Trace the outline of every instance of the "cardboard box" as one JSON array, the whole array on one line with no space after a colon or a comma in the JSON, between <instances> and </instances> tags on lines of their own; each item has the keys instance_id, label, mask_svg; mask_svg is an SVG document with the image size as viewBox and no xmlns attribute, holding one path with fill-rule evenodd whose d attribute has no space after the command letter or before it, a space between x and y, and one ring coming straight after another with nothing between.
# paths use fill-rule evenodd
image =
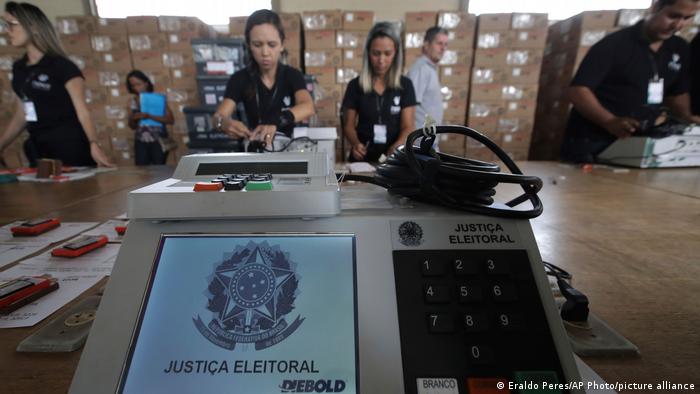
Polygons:
<instances>
[{"instance_id":1,"label":"cardboard box","mask_svg":"<svg viewBox=\"0 0 700 394\"><path fill-rule=\"evenodd\" d=\"M116 18L98 18L96 26L96 34L122 35L127 35L127 24L126 19Z\"/></svg>"},{"instance_id":2,"label":"cardboard box","mask_svg":"<svg viewBox=\"0 0 700 394\"><path fill-rule=\"evenodd\" d=\"M465 125L466 123L466 114L458 114L445 116L445 114L443 114L443 124L452 125Z\"/></svg>"},{"instance_id":3,"label":"cardboard box","mask_svg":"<svg viewBox=\"0 0 700 394\"><path fill-rule=\"evenodd\" d=\"M519 66L535 64L541 64L542 60L542 50L518 49L495 48L485 49L478 48L476 52L474 62L475 67Z\"/></svg>"},{"instance_id":4,"label":"cardboard box","mask_svg":"<svg viewBox=\"0 0 700 394\"><path fill-rule=\"evenodd\" d=\"M175 83L179 80L186 80L190 79L193 80L197 75L197 71L196 66L191 65L185 66L177 68L173 68L169 70L172 81Z\"/></svg>"},{"instance_id":5,"label":"cardboard box","mask_svg":"<svg viewBox=\"0 0 700 394\"><path fill-rule=\"evenodd\" d=\"M342 18L342 29L347 30L364 30L369 31L373 27L374 23L374 11L344 11Z\"/></svg>"},{"instance_id":6,"label":"cardboard box","mask_svg":"<svg viewBox=\"0 0 700 394\"><path fill-rule=\"evenodd\" d=\"M154 16L130 16L126 18L127 26L127 30L128 34L141 34L158 33L159 31L158 17Z\"/></svg>"},{"instance_id":7,"label":"cardboard box","mask_svg":"<svg viewBox=\"0 0 700 394\"><path fill-rule=\"evenodd\" d=\"M413 65L420 56L422 56L422 51L421 49L417 49L413 48L415 49L406 49L404 53L404 60L405 68L408 69Z\"/></svg>"},{"instance_id":8,"label":"cardboard box","mask_svg":"<svg viewBox=\"0 0 700 394\"><path fill-rule=\"evenodd\" d=\"M194 32L172 32L166 34L168 50L173 51L187 51L192 52L191 40L198 37L198 34Z\"/></svg>"},{"instance_id":9,"label":"cardboard box","mask_svg":"<svg viewBox=\"0 0 700 394\"><path fill-rule=\"evenodd\" d=\"M498 101L503 99L502 94L502 90L504 85L500 84L480 84L477 89L472 89L471 96L471 101Z\"/></svg>"},{"instance_id":10,"label":"cardboard box","mask_svg":"<svg viewBox=\"0 0 700 394\"><path fill-rule=\"evenodd\" d=\"M196 18L189 18L177 16L162 16L158 16L158 30L161 32L168 32L191 31L196 31L196 27L194 26L187 27L188 22L194 25L196 24Z\"/></svg>"},{"instance_id":11,"label":"cardboard box","mask_svg":"<svg viewBox=\"0 0 700 394\"><path fill-rule=\"evenodd\" d=\"M91 53L89 54L70 54L69 59L82 71L89 69L96 69L101 66L101 62L100 55Z\"/></svg>"},{"instance_id":12,"label":"cardboard box","mask_svg":"<svg viewBox=\"0 0 700 394\"><path fill-rule=\"evenodd\" d=\"M331 98L323 98L325 99L316 100L315 104L314 102L316 115L320 118L336 118L338 115L338 103L335 99Z\"/></svg>"},{"instance_id":13,"label":"cardboard box","mask_svg":"<svg viewBox=\"0 0 700 394\"><path fill-rule=\"evenodd\" d=\"M481 32L481 30L477 37L476 42L476 48L482 49L497 48L512 48L515 32L511 31L489 31Z\"/></svg>"},{"instance_id":14,"label":"cardboard box","mask_svg":"<svg viewBox=\"0 0 700 394\"><path fill-rule=\"evenodd\" d=\"M456 30L448 30L448 48L461 48L470 49L470 50L474 48L475 34L473 30L466 30L462 31Z\"/></svg>"},{"instance_id":15,"label":"cardboard box","mask_svg":"<svg viewBox=\"0 0 700 394\"><path fill-rule=\"evenodd\" d=\"M469 117L467 121L467 125L472 128L482 133L487 134L495 134L499 116L492 116L490 117Z\"/></svg>"},{"instance_id":16,"label":"cardboard box","mask_svg":"<svg viewBox=\"0 0 700 394\"><path fill-rule=\"evenodd\" d=\"M514 30L535 30L546 29L548 26L548 15L545 13L513 13L512 15L510 28Z\"/></svg>"},{"instance_id":17,"label":"cardboard box","mask_svg":"<svg viewBox=\"0 0 700 394\"><path fill-rule=\"evenodd\" d=\"M407 31L404 35L404 48L409 49L422 48L424 39L425 33L424 31Z\"/></svg>"},{"instance_id":18,"label":"cardboard box","mask_svg":"<svg viewBox=\"0 0 700 394\"><path fill-rule=\"evenodd\" d=\"M97 28L97 18L92 16L65 16L61 17L57 17L55 25L56 26L56 30L59 34L64 35L88 34L95 33Z\"/></svg>"},{"instance_id":19,"label":"cardboard box","mask_svg":"<svg viewBox=\"0 0 700 394\"><path fill-rule=\"evenodd\" d=\"M603 10L601 11L586 11L573 17L573 22L576 27L581 29L602 28L613 28L616 23L618 10Z\"/></svg>"},{"instance_id":20,"label":"cardboard box","mask_svg":"<svg viewBox=\"0 0 700 394\"><path fill-rule=\"evenodd\" d=\"M442 59L440 60L439 65L443 66L452 65L464 65L471 66L473 57L473 49L449 49L445 51Z\"/></svg>"},{"instance_id":21,"label":"cardboard box","mask_svg":"<svg viewBox=\"0 0 700 394\"><path fill-rule=\"evenodd\" d=\"M508 84L538 84L540 75L540 64L533 64L531 65L520 66L514 67L509 67L505 68L505 78L504 82Z\"/></svg>"},{"instance_id":22,"label":"cardboard box","mask_svg":"<svg viewBox=\"0 0 700 394\"><path fill-rule=\"evenodd\" d=\"M129 51L129 43L125 35L91 35L91 43L92 47L95 52L114 52Z\"/></svg>"},{"instance_id":23,"label":"cardboard box","mask_svg":"<svg viewBox=\"0 0 700 394\"><path fill-rule=\"evenodd\" d=\"M539 30L523 30L514 32L511 48L540 49L544 49L546 45L547 35L548 32L547 29L541 29Z\"/></svg>"},{"instance_id":24,"label":"cardboard box","mask_svg":"<svg viewBox=\"0 0 700 394\"><path fill-rule=\"evenodd\" d=\"M469 97L470 90L468 84L462 84L454 85L442 84L441 89L441 93L444 101L456 100L460 100L464 102L464 108L466 112L466 103Z\"/></svg>"},{"instance_id":25,"label":"cardboard box","mask_svg":"<svg viewBox=\"0 0 700 394\"><path fill-rule=\"evenodd\" d=\"M446 29L467 32L476 30L477 20L476 15L458 11L439 11L437 18L437 25Z\"/></svg>"},{"instance_id":26,"label":"cardboard box","mask_svg":"<svg viewBox=\"0 0 700 394\"><path fill-rule=\"evenodd\" d=\"M315 11L303 12L302 19L305 32L312 30L337 30L342 28L342 19L343 15L341 10L321 10Z\"/></svg>"},{"instance_id":27,"label":"cardboard box","mask_svg":"<svg viewBox=\"0 0 700 394\"><path fill-rule=\"evenodd\" d=\"M301 70L303 65L302 64L302 59L300 51L301 50L295 49L291 50L287 50L286 60L286 64L299 70Z\"/></svg>"},{"instance_id":28,"label":"cardboard box","mask_svg":"<svg viewBox=\"0 0 700 394\"><path fill-rule=\"evenodd\" d=\"M350 82L350 81L358 76L360 72L360 69L356 69L348 67L341 68L336 68L336 83L341 84L346 84Z\"/></svg>"},{"instance_id":29,"label":"cardboard box","mask_svg":"<svg viewBox=\"0 0 700 394\"><path fill-rule=\"evenodd\" d=\"M405 14L405 31L422 31L424 32L431 27L435 26L437 21L437 12L409 12Z\"/></svg>"},{"instance_id":30,"label":"cardboard box","mask_svg":"<svg viewBox=\"0 0 700 394\"><path fill-rule=\"evenodd\" d=\"M497 118L505 113L505 107L503 101L479 101L472 99L469 105L469 118L470 120L478 118Z\"/></svg>"},{"instance_id":31,"label":"cardboard box","mask_svg":"<svg viewBox=\"0 0 700 394\"><path fill-rule=\"evenodd\" d=\"M107 100L107 93L105 88L92 88L86 87L84 92L85 100L86 104L91 105L89 104L96 105L104 105Z\"/></svg>"},{"instance_id":32,"label":"cardboard box","mask_svg":"<svg viewBox=\"0 0 700 394\"><path fill-rule=\"evenodd\" d=\"M168 49L168 42L167 35L162 33L154 33L150 34L129 34L129 44L132 52L149 51L164 51ZM135 57L139 55L134 55Z\"/></svg>"},{"instance_id":33,"label":"cardboard box","mask_svg":"<svg viewBox=\"0 0 700 394\"><path fill-rule=\"evenodd\" d=\"M144 71L156 71L160 70L164 68L162 59L163 53L159 51L139 51L137 56L133 56L133 62L134 68Z\"/></svg>"},{"instance_id":34,"label":"cardboard box","mask_svg":"<svg viewBox=\"0 0 700 394\"><path fill-rule=\"evenodd\" d=\"M306 50L329 49L336 49L336 32L333 30L309 30L304 32L305 38L305 42Z\"/></svg>"},{"instance_id":35,"label":"cardboard box","mask_svg":"<svg viewBox=\"0 0 700 394\"><path fill-rule=\"evenodd\" d=\"M190 66L195 66L194 55L192 51L169 51L162 53L161 59L162 61L162 65L169 68L180 68Z\"/></svg>"},{"instance_id":36,"label":"cardboard box","mask_svg":"<svg viewBox=\"0 0 700 394\"><path fill-rule=\"evenodd\" d=\"M440 151L444 153L449 154L460 156L464 156L465 152L465 143L466 137L463 135L446 135L444 139L441 134L439 141L439 147ZM447 124L455 124L452 120L460 120L458 116L457 119L450 118L451 122ZM455 123L460 124L462 123Z\"/></svg>"},{"instance_id":37,"label":"cardboard box","mask_svg":"<svg viewBox=\"0 0 700 394\"><path fill-rule=\"evenodd\" d=\"M313 75L315 76L318 83L322 85L332 85L336 84L336 68L331 66L327 66L325 67L306 67L306 74Z\"/></svg>"},{"instance_id":38,"label":"cardboard box","mask_svg":"<svg viewBox=\"0 0 700 394\"><path fill-rule=\"evenodd\" d=\"M471 67L467 65L456 65L452 66L439 66L439 79L442 85L462 84L466 86L469 84L470 78L470 73Z\"/></svg>"},{"instance_id":39,"label":"cardboard box","mask_svg":"<svg viewBox=\"0 0 700 394\"><path fill-rule=\"evenodd\" d=\"M173 104L173 112L178 104L187 105L199 105L198 97L199 99L198 93L196 89L174 88L168 87L166 90L167 97L169 102Z\"/></svg>"},{"instance_id":40,"label":"cardboard box","mask_svg":"<svg viewBox=\"0 0 700 394\"><path fill-rule=\"evenodd\" d=\"M121 50L123 51L105 52L97 54L99 58L100 69L107 71L118 71L127 73L133 69L131 54L128 50Z\"/></svg>"},{"instance_id":41,"label":"cardboard box","mask_svg":"<svg viewBox=\"0 0 700 394\"><path fill-rule=\"evenodd\" d=\"M162 68L158 70L153 70L145 71L145 73L154 85L156 90L157 91L165 89L168 87L173 87L169 71ZM193 88L191 83L189 86L183 84L178 87L178 89L187 89L196 90L196 83Z\"/></svg>"},{"instance_id":42,"label":"cardboard box","mask_svg":"<svg viewBox=\"0 0 700 394\"><path fill-rule=\"evenodd\" d=\"M519 118L534 119L537 103L536 99L529 99L531 100L526 100L508 101L504 102L503 109L504 109L503 116L511 118Z\"/></svg>"},{"instance_id":43,"label":"cardboard box","mask_svg":"<svg viewBox=\"0 0 700 394\"><path fill-rule=\"evenodd\" d=\"M60 36L61 43L66 52L70 55L75 54L92 54L92 47L90 37L88 34L74 34L72 35L64 35Z\"/></svg>"},{"instance_id":44,"label":"cardboard box","mask_svg":"<svg viewBox=\"0 0 700 394\"><path fill-rule=\"evenodd\" d=\"M106 105L114 105L127 107L130 103L130 93L126 89L125 85L117 86L105 88L106 94Z\"/></svg>"},{"instance_id":45,"label":"cardboard box","mask_svg":"<svg viewBox=\"0 0 700 394\"><path fill-rule=\"evenodd\" d=\"M336 47L345 49L364 48L366 41L368 31L348 31L344 30L336 32Z\"/></svg>"},{"instance_id":46,"label":"cardboard box","mask_svg":"<svg viewBox=\"0 0 700 394\"><path fill-rule=\"evenodd\" d=\"M536 100L539 86L535 84L531 85L522 85L509 84L505 85L502 85L501 94L501 99L506 100Z\"/></svg>"},{"instance_id":47,"label":"cardboard box","mask_svg":"<svg viewBox=\"0 0 700 394\"><path fill-rule=\"evenodd\" d=\"M284 47L289 50L294 49L300 51L302 47L301 42L302 42L301 37L301 30L293 30L289 32L285 31L285 38Z\"/></svg>"},{"instance_id":48,"label":"cardboard box","mask_svg":"<svg viewBox=\"0 0 700 394\"><path fill-rule=\"evenodd\" d=\"M239 16L235 17L229 17L229 34L232 36L244 36L245 32L245 27L247 20L247 16Z\"/></svg>"},{"instance_id":49,"label":"cardboard box","mask_svg":"<svg viewBox=\"0 0 700 394\"><path fill-rule=\"evenodd\" d=\"M307 50L304 54L304 64L308 67L321 67L328 66L341 67L343 59L343 51L340 49L322 49L320 50Z\"/></svg>"},{"instance_id":50,"label":"cardboard box","mask_svg":"<svg viewBox=\"0 0 700 394\"><path fill-rule=\"evenodd\" d=\"M478 20L478 31L480 35L482 32L491 31L497 31L510 30L511 26L512 14L508 13L499 13L497 14L483 14L479 15Z\"/></svg>"},{"instance_id":51,"label":"cardboard box","mask_svg":"<svg viewBox=\"0 0 700 394\"><path fill-rule=\"evenodd\" d=\"M353 49L343 49L343 54L342 67L349 67L356 68L358 69L362 67L363 56L364 52L363 48L355 48Z\"/></svg>"},{"instance_id":52,"label":"cardboard box","mask_svg":"<svg viewBox=\"0 0 700 394\"><path fill-rule=\"evenodd\" d=\"M472 85L495 84L501 84L505 83L507 78L506 74L508 70L506 67L497 66L491 67L487 67L475 66L472 71Z\"/></svg>"},{"instance_id":53,"label":"cardboard box","mask_svg":"<svg viewBox=\"0 0 700 394\"><path fill-rule=\"evenodd\" d=\"M301 15L298 13L281 13L279 14L285 34L292 31L301 31L302 22L301 19Z\"/></svg>"},{"instance_id":54,"label":"cardboard box","mask_svg":"<svg viewBox=\"0 0 700 394\"><path fill-rule=\"evenodd\" d=\"M328 98L332 99L338 102L342 102L344 95L344 90L346 85L342 84L335 84L331 85L318 85L318 89L315 93L315 97L319 99Z\"/></svg>"}]
</instances>

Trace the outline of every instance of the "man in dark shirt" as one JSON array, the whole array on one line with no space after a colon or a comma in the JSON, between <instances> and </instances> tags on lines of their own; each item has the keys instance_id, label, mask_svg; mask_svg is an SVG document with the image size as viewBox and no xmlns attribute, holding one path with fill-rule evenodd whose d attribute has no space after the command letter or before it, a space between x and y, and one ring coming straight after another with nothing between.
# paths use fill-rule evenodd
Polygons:
<instances>
[{"instance_id":1,"label":"man in dark shirt","mask_svg":"<svg viewBox=\"0 0 700 394\"><path fill-rule=\"evenodd\" d=\"M691 89L690 89L692 113L700 117L700 33L698 33L692 41L690 47L691 45Z\"/></svg>"},{"instance_id":2,"label":"man in dark shirt","mask_svg":"<svg viewBox=\"0 0 700 394\"><path fill-rule=\"evenodd\" d=\"M663 105L669 108L675 116L689 122L700 123L700 118L691 114L689 93L689 53L688 44L675 34L691 20L700 6L700 0L657 0L652 6L651 13L644 21L609 35L592 47L582 62L569 90L569 97L574 107L571 113L562 149L562 160L577 162L593 162L598 154L619 138L629 137L640 128L641 122L649 112L653 113Z\"/></svg>"}]
</instances>

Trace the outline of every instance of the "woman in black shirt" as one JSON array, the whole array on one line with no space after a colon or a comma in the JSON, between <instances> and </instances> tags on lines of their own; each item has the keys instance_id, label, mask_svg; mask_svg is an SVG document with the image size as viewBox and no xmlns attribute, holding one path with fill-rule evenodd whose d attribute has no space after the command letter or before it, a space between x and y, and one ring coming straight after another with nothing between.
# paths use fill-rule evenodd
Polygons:
<instances>
[{"instance_id":1,"label":"woman in black shirt","mask_svg":"<svg viewBox=\"0 0 700 394\"><path fill-rule=\"evenodd\" d=\"M237 139L247 139L260 141L268 145L272 143L276 130L291 136L295 122L302 121L314 114L313 102L304 82L303 76L300 71L280 63L285 37L279 16L271 10L257 10L246 21L245 36L250 62L246 68L235 73L229 80L223 101L219 106L213 118L213 123L216 128ZM230 119L238 103L243 102L249 125Z\"/></svg>"},{"instance_id":2,"label":"woman in black shirt","mask_svg":"<svg viewBox=\"0 0 700 394\"><path fill-rule=\"evenodd\" d=\"M16 111L0 140L0 152L12 142L26 126L30 135L25 151L34 153L35 157L27 157L31 160L41 158L57 159L68 165L79 166L88 166L92 165L113 166L98 144L95 130L84 99L84 81L80 70L66 57L51 23L40 9L30 4L23 3L7 2L3 18L12 46L25 49L27 54L13 64L12 73L12 86L16 96Z\"/></svg>"},{"instance_id":3,"label":"woman in black shirt","mask_svg":"<svg viewBox=\"0 0 700 394\"><path fill-rule=\"evenodd\" d=\"M376 24L369 33L366 41L361 75L349 82L343 101L344 119L344 134L352 146L350 161L378 161L382 155L388 156L399 146L404 144L409 133L413 130L415 113L416 98L411 79L401 76L402 52L399 36L392 25L385 22Z\"/></svg>"}]
</instances>

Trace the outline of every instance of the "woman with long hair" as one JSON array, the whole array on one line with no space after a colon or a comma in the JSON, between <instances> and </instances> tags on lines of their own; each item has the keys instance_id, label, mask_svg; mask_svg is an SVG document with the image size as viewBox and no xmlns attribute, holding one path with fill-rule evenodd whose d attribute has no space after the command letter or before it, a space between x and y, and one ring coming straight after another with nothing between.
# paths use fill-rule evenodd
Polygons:
<instances>
[{"instance_id":1,"label":"woman with long hair","mask_svg":"<svg viewBox=\"0 0 700 394\"><path fill-rule=\"evenodd\" d=\"M78 67L68 59L60 44L56 33L51 23L43 12L36 6L26 3L7 2L2 20L6 28L12 46L24 49L27 53L13 64L12 73L12 86L16 96L16 108L15 113L0 140L0 153L26 128L30 135L25 147L25 152L32 152L36 157L28 157L30 162L40 158L60 159L64 164L76 166L114 166L99 146L96 133L84 97L84 78Z\"/></svg>"},{"instance_id":2,"label":"woman with long hair","mask_svg":"<svg viewBox=\"0 0 700 394\"><path fill-rule=\"evenodd\" d=\"M233 74L228 82L223 102L219 106L212 120L215 127L236 139L247 139L261 142L267 145L271 145L277 130L291 137L295 123L305 120L315 113L311 96L307 89L301 72L280 62L284 47L285 34L279 16L273 11L264 9L253 12L247 20L245 28L245 37L249 58L247 67ZM248 121L248 125L230 118L239 103L243 103Z\"/></svg>"},{"instance_id":3,"label":"woman with long hair","mask_svg":"<svg viewBox=\"0 0 700 394\"><path fill-rule=\"evenodd\" d=\"M374 25L369 33L365 44L361 74L349 82L343 101L344 119L343 125L344 135L352 145L349 161L378 161L382 155L389 156L396 148L404 143L409 133L413 130L416 101L414 89L410 79L401 75L402 51L399 35L394 26L386 22L381 22Z\"/></svg>"},{"instance_id":4,"label":"woman with long hair","mask_svg":"<svg viewBox=\"0 0 700 394\"><path fill-rule=\"evenodd\" d=\"M128 119L130 128L135 131L134 153L136 165L161 165L165 164L170 146L166 125L174 124L174 116L167 103L166 96L162 95L162 106L156 111L150 111L142 108L141 101L142 94L149 94L154 92L154 86L150 79L141 70L133 70L126 76L126 90L131 94Z\"/></svg>"}]
</instances>

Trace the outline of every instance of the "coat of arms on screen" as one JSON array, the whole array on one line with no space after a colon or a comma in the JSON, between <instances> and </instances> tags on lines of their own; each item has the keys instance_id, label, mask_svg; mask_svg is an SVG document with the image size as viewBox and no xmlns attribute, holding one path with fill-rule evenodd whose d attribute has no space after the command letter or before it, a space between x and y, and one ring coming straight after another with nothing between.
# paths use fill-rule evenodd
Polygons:
<instances>
[{"instance_id":1,"label":"coat of arms on screen","mask_svg":"<svg viewBox=\"0 0 700 394\"><path fill-rule=\"evenodd\" d=\"M225 258L215 269L206 292L209 299L207 307L213 316L209 323L205 323L199 315L193 319L196 327L204 337L216 345L226 349L233 350L237 344L254 344L255 350L265 349L283 341L288 337L300 326L304 319L299 316L289 324L285 318L294 308L294 301L298 292L298 281L288 254L280 250L279 246L270 247L266 242L259 243L251 242L244 247L236 247L230 258Z\"/></svg>"}]
</instances>

